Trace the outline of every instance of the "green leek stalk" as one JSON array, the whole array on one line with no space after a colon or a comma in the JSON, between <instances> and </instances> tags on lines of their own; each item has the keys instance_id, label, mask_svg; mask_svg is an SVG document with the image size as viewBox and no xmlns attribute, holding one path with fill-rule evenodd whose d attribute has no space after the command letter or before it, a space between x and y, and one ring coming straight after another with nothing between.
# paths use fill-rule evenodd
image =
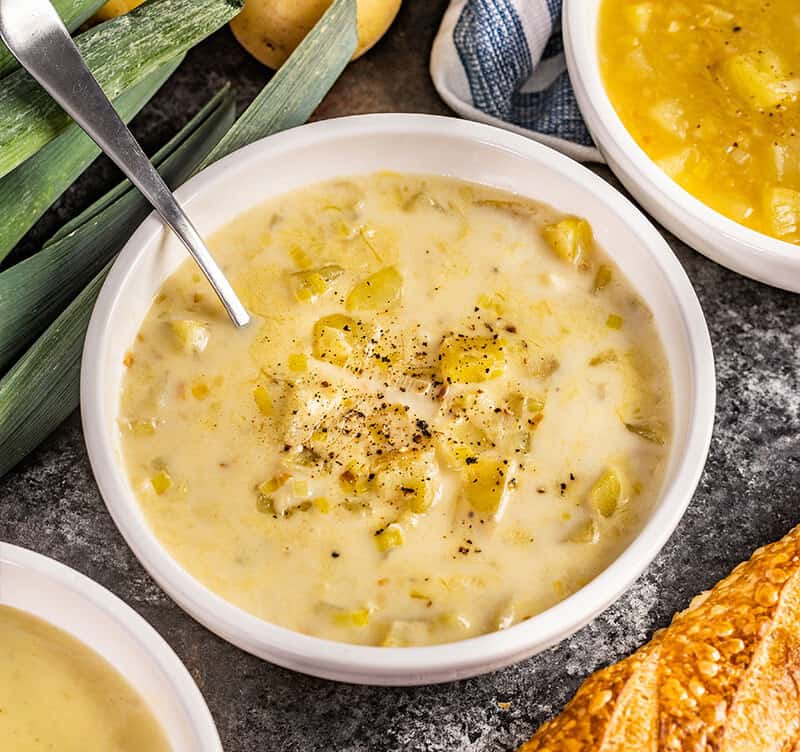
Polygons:
<instances>
[{"instance_id":1,"label":"green leek stalk","mask_svg":"<svg viewBox=\"0 0 800 752\"><path fill-rule=\"evenodd\" d=\"M0 382L0 476L33 448L74 410L77 401L81 347L93 306L112 261L106 258L96 262L102 270L80 292ZM234 101L227 86L184 128L162 152L171 152L161 161L159 170L167 182L173 186L186 179L230 127L234 117ZM123 192L120 200L97 212L89 223L67 237L85 241L90 244L117 222L125 223L129 233L148 211L144 201L134 189ZM139 200L134 208L126 200L129 196ZM117 238L117 250L125 239Z\"/></svg>"},{"instance_id":2,"label":"green leek stalk","mask_svg":"<svg viewBox=\"0 0 800 752\"><path fill-rule=\"evenodd\" d=\"M51 0L54 7L59 14L68 29L72 32L88 19L98 8L104 4L105 0ZM16 61L6 47L0 41L0 78L18 66Z\"/></svg>"},{"instance_id":3,"label":"green leek stalk","mask_svg":"<svg viewBox=\"0 0 800 752\"><path fill-rule=\"evenodd\" d=\"M0 180L0 262L4 259L25 234L44 213L85 170L101 151L78 125L73 123L62 133L33 156ZM172 61L124 93L114 102L115 108L125 122L129 122L153 96L174 71L182 60L182 56Z\"/></svg>"},{"instance_id":4,"label":"green leek stalk","mask_svg":"<svg viewBox=\"0 0 800 752\"><path fill-rule=\"evenodd\" d=\"M77 407L79 398L79 366L85 333L94 303L111 264L111 258L106 265L34 343L0 381L0 477L42 441ZM309 117L351 58L357 46L356 0L336 0L306 38L217 146L201 164L207 164L246 144L302 122ZM56 241L81 235L103 211L109 211L113 222L125 220L115 210L119 202L102 199L96 204L103 209L85 212L87 224L77 225ZM175 158L186 158L187 149L183 145L174 151ZM53 279L53 290L65 280ZM75 254L76 265L80 264L81 254Z\"/></svg>"},{"instance_id":5,"label":"green leek stalk","mask_svg":"<svg viewBox=\"0 0 800 752\"><path fill-rule=\"evenodd\" d=\"M128 14L108 21L78 36L76 42L86 62L109 98L116 99L125 91L170 62L229 21L242 8L242 0L153 0ZM36 82L23 70L18 70L4 78L0 87L0 178L8 173L53 139L69 125L70 119Z\"/></svg>"},{"instance_id":6,"label":"green leek stalk","mask_svg":"<svg viewBox=\"0 0 800 752\"><path fill-rule=\"evenodd\" d=\"M352 56L354 49L345 55L350 46L358 43L355 23L356 3L349 0L339 0L333 3L311 31L277 72L204 162L203 168L238 149L264 137L305 123L341 74Z\"/></svg>"},{"instance_id":7,"label":"green leek stalk","mask_svg":"<svg viewBox=\"0 0 800 752\"><path fill-rule=\"evenodd\" d=\"M126 182L115 189L116 199L109 203L103 198L91 206L77 218L80 229L60 236L35 254L0 273L0 372L29 344L33 341L75 296L110 260L151 210L145 199ZM187 178L233 122L232 96L227 86L203 108L152 160L169 183L177 185ZM207 146L201 157L193 160L185 156L199 141L199 146ZM209 120L217 124L209 133L217 139L211 143L207 124ZM192 164L188 171L185 164Z\"/></svg>"}]
</instances>

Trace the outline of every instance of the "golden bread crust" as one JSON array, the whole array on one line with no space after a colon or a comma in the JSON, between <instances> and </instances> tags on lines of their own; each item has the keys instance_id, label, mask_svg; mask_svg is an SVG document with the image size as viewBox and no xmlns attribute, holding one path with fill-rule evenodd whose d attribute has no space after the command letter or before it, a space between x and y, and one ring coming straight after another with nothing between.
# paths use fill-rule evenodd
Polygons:
<instances>
[{"instance_id":1,"label":"golden bread crust","mask_svg":"<svg viewBox=\"0 0 800 752\"><path fill-rule=\"evenodd\" d=\"M599 671L587 679L561 714L543 725L519 752L789 752L800 748L800 525L779 541L761 548L710 591L695 599L687 610L677 614L668 628L655 634L651 641L627 659Z\"/></svg>"}]
</instances>

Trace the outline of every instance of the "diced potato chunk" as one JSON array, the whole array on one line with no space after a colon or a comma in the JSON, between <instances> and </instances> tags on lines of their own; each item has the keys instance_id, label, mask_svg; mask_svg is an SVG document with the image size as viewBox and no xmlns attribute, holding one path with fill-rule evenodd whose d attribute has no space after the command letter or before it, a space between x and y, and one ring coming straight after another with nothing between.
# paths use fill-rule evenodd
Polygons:
<instances>
[{"instance_id":1,"label":"diced potato chunk","mask_svg":"<svg viewBox=\"0 0 800 752\"><path fill-rule=\"evenodd\" d=\"M774 186L767 190L765 196L765 206L764 211L772 231L776 237L788 240L800 240L800 191Z\"/></svg>"},{"instance_id":2,"label":"diced potato chunk","mask_svg":"<svg viewBox=\"0 0 800 752\"><path fill-rule=\"evenodd\" d=\"M367 466L352 461L345 470L340 474L339 481L340 486L346 493L354 495L364 495L370 488L370 478L371 472Z\"/></svg>"},{"instance_id":3,"label":"diced potato chunk","mask_svg":"<svg viewBox=\"0 0 800 752\"><path fill-rule=\"evenodd\" d=\"M468 457L476 456L482 449L489 447L491 443L489 438L485 432L467 420L458 424L447 430L437 434L437 445L447 460L446 464L451 469L459 470L463 467Z\"/></svg>"},{"instance_id":4,"label":"diced potato chunk","mask_svg":"<svg viewBox=\"0 0 800 752\"><path fill-rule=\"evenodd\" d=\"M313 330L313 353L316 358L340 366L345 365L353 352L355 335L358 325L354 319L342 314L333 314L322 318L315 323Z\"/></svg>"},{"instance_id":5,"label":"diced potato chunk","mask_svg":"<svg viewBox=\"0 0 800 752\"><path fill-rule=\"evenodd\" d=\"M292 482L292 496L296 499L305 499L311 497L311 491L308 480L304 479L297 479Z\"/></svg>"},{"instance_id":6,"label":"diced potato chunk","mask_svg":"<svg viewBox=\"0 0 800 752\"><path fill-rule=\"evenodd\" d=\"M382 269L356 285L351 291L346 301L346 310L388 310L401 300L403 278L399 271L393 266Z\"/></svg>"},{"instance_id":7,"label":"diced potato chunk","mask_svg":"<svg viewBox=\"0 0 800 752\"><path fill-rule=\"evenodd\" d=\"M260 514L271 515L276 515L276 512L273 498L259 493L256 500L256 509Z\"/></svg>"},{"instance_id":8,"label":"diced potato chunk","mask_svg":"<svg viewBox=\"0 0 800 752\"><path fill-rule=\"evenodd\" d=\"M391 622L384 638L380 645L384 647L405 647L427 643L431 625L430 622L423 620L395 620Z\"/></svg>"},{"instance_id":9,"label":"diced potato chunk","mask_svg":"<svg viewBox=\"0 0 800 752\"><path fill-rule=\"evenodd\" d=\"M171 321L170 326L178 346L185 354L199 353L205 350L209 339L207 328L201 322L194 320L185 319Z\"/></svg>"},{"instance_id":10,"label":"diced potato chunk","mask_svg":"<svg viewBox=\"0 0 800 752\"><path fill-rule=\"evenodd\" d=\"M165 470L161 469L156 472L151 478L150 480L152 487L156 494L161 495L165 493L172 487L173 483L171 477Z\"/></svg>"},{"instance_id":11,"label":"diced potato chunk","mask_svg":"<svg viewBox=\"0 0 800 752\"><path fill-rule=\"evenodd\" d=\"M617 469L610 468L605 470L595 482L590 491L590 502L593 508L604 517L611 517L617 509L621 501L622 491L622 483Z\"/></svg>"},{"instance_id":12,"label":"diced potato chunk","mask_svg":"<svg viewBox=\"0 0 800 752\"><path fill-rule=\"evenodd\" d=\"M434 497L434 491L432 482L427 478L408 480L399 488L406 503L411 511L418 514L426 511L432 504Z\"/></svg>"},{"instance_id":13,"label":"diced potato chunk","mask_svg":"<svg viewBox=\"0 0 800 752\"><path fill-rule=\"evenodd\" d=\"M305 451L317 429L340 408L343 397L342 390L334 385L324 386L313 381L305 382L299 379L289 391L284 410L285 422L283 434L283 442L291 447L305 447L295 455L287 456L284 461L291 459L293 463L303 465L313 464L315 460L313 454Z\"/></svg>"},{"instance_id":14,"label":"diced potato chunk","mask_svg":"<svg viewBox=\"0 0 800 752\"><path fill-rule=\"evenodd\" d=\"M384 528L376 532L375 537L375 543L379 551L383 552L387 552L392 549L401 546L404 542L404 532L402 527L396 523L391 523Z\"/></svg>"},{"instance_id":15,"label":"diced potato chunk","mask_svg":"<svg viewBox=\"0 0 800 752\"><path fill-rule=\"evenodd\" d=\"M273 410L273 402L268 392L264 386L258 384L253 391L253 398L259 410L263 415L268 416L272 414Z\"/></svg>"},{"instance_id":16,"label":"diced potato chunk","mask_svg":"<svg viewBox=\"0 0 800 752\"><path fill-rule=\"evenodd\" d=\"M729 12L718 6L708 3L704 3L701 15L701 22L711 24L718 26L725 26L729 25L734 21L735 17L734 13Z\"/></svg>"},{"instance_id":17,"label":"diced potato chunk","mask_svg":"<svg viewBox=\"0 0 800 752\"><path fill-rule=\"evenodd\" d=\"M505 297L499 292L492 295L482 294L478 297L477 304L480 308L493 311L495 313L499 316L503 316L506 311Z\"/></svg>"},{"instance_id":18,"label":"diced potato chunk","mask_svg":"<svg viewBox=\"0 0 800 752\"><path fill-rule=\"evenodd\" d=\"M526 418L540 413L544 410L545 404L545 398L533 395L524 395L519 393L515 393L509 396L508 401L509 406L514 415L519 418Z\"/></svg>"},{"instance_id":19,"label":"diced potato chunk","mask_svg":"<svg viewBox=\"0 0 800 752\"><path fill-rule=\"evenodd\" d=\"M599 543L600 534L599 527L595 519L591 519L582 523L573 531L568 540L572 543L585 544L589 544L593 545Z\"/></svg>"},{"instance_id":20,"label":"diced potato chunk","mask_svg":"<svg viewBox=\"0 0 800 752\"><path fill-rule=\"evenodd\" d=\"M720 71L724 79L737 94L757 108L772 108L779 104L796 99L800 89L800 78L789 79L782 61L775 52L768 50L756 50L751 52L736 54L723 61L720 65Z\"/></svg>"},{"instance_id":21,"label":"diced potato chunk","mask_svg":"<svg viewBox=\"0 0 800 752\"><path fill-rule=\"evenodd\" d=\"M779 139L771 142L771 152L774 165L774 169L775 177L778 182L790 181L800 185L800 137L795 136L794 138Z\"/></svg>"},{"instance_id":22,"label":"diced potato chunk","mask_svg":"<svg viewBox=\"0 0 800 752\"><path fill-rule=\"evenodd\" d=\"M494 625L496 630L502 630L510 628L520 620L519 607L518 601L514 598L509 598L497 614Z\"/></svg>"},{"instance_id":23,"label":"diced potato chunk","mask_svg":"<svg viewBox=\"0 0 800 752\"><path fill-rule=\"evenodd\" d=\"M584 219L577 217L568 217L554 224L544 226L541 231L544 238L557 255L575 266L581 266L588 260L593 244L593 234L590 224Z\"/></svg>"},{"instance_id":24,"label":"diced potato chunk","mask_svg":"<svg viewBox=\"0 0 800 752\"><path fill-rule=\"evenodd\" d=\"M476 336L455 335L447 337L443 342L439 354L439 365L443 378L449 383L477 383L497 378L505 374L506 360L503 341L489 336Z\"/></svg>"},{"instance_id":25,"label":"diced potato chunk","mask_svg":"<svg viewBox=\"0 0 800 752\"><path fill-rule=\"evenodd\" d=\"M295 297L299 302L313 302L330 288L330 283L343 273L342 267L335 265L327 265L320 268L293 273L291 277L292 290Z\"/></svg>"},{"instance_id":26,"label":"diced potato chunk","mask_svg":"<svg viewBox=\"0 0 800 752\"><path fill-rule=\"evenodd\" d=\"M399 502L414 514L421 514L428 510L434 502L438 491L437 482L438 469L434 451L430 449L423 452L397 452L377 468L377 480L384 497L394 502Z\"/></svg>"},{"instance_id":27,"label":"diced potato chunk","mask_svg":"<svg viewBox=\"0 0 800 752\"><path fill-rule=\"evenodd\" d=\"M648 113L652 119L666 131L674 135L682 140L685 139L688 131L688 123L682 105L678 100L672 99L665 99L657 103L650 108Z\"/></svg>"},{"instance_id":28,"label":"diced potato chunk","mask_svg":"<svg viewBox=\"0 0 800 752\"><path fill-rule=\"evenodd\" d=\"M503 399L491 396L488 389L478 388L467 392L460 390L444 401L435 428L435 441L449 468L459 470L474 457L490 451L501 457L509 457L529 452L532 434L543 418L544 395L517 392L513 392Z\"/></svg>"},{"instance_id":29,"label":"diced potato chunk","mask_svg":"<svg viewBox=\"0 0 800 752\"><path fill-rule=\"evenodd\" d=\"M683 175L688 169L696 164L699 158L699 154L696 146L692 145L686 147L655 160L656 164L668 175L674 179L676 179Z\"/></svg>"},{"instance_id":30,"label":"diced potato chunk","mask_svg":"<svg viewBox=\"0 0 800 752\"><path fill-rule=\"evenodd\" d=\"M292 274L292 278L294 295L298 302L311 302L315 300L328 289L328 285L324 279L318 271L303 271Z\"/></svg>"},{"instance_id":31,"label":"diced potato chunk","mask_svg":"<svg viewBox=\"0 0 800 752\"><path fill-rule=\"evenodd\" d=\"M642 46L637 46L628 52L625 56L626 67L632 72L637 72L640 76L645 77L653 73L653 68Z\"/></svg>"},{"instance_id":32,"label":"diced potato chunk","mask_svg":"<svg viewBox=\"0 0 800 752\"><path fill-rule=\"evenodd\" d=\"M436 622L439 627L445 628L451 630L456 630L460 632L463 632L471 628L471 623L468 617L462 614L450 611L443 613L437 618Z\"/></svg>"},{"instance_id":33,"label":"diced potato chunk","mask_svg":"<svg viewBox=\"0 0 800 752\"><path fill-rule=\"evenodd\" d=\"M643 2L625 7L625 17L635 32L639 34L646 32L650 25L654 11L654 6L652 2Z\"/></svg>"},{"instance_id":34,"label":"diced potato chunk","mask_svg":"<svg viewBox=\"0 0 800 752\"><path fill-rule=\"evenodd\" d=\"M485 457L471 457L466 465L464 473L466 478L465 493L466 499L472 508L480 514L490 517L497 515L501 512L508 495L510 478L513 471L513 464Z\"/></svg>"}]
</instances>

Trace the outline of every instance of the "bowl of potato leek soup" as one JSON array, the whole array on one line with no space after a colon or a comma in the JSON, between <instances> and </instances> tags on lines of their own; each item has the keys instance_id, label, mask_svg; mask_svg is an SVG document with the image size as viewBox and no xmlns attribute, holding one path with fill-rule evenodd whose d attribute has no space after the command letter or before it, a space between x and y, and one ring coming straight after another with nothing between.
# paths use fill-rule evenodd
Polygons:
<instances>
[{"instance_id":1,"label":"bowl of potato leek soup","mask_svg":"<svg viewBox=\"0 0 800 752\"><path fill-rule=\"evenodd\" d=\"M582 112L596 142L619 178L649 212L692 247L731 269L764 282L793 291L800 291L800 52L795 40L800 32L800 11L792 0L717 0L708 3L703 0L566 0L564 18L565 41L570 74Z\"/></svg>"},{"instance_id":2,"label":"bowl of potato leek soup","mask_svg":"<svg viewBox=\"0 0 800 752\"><path fill-rule=\"evenodd\" d=\"M0 749L24 752L47 750L94 752L222 752L214 722L199 691L179 659L155 631L130 608L93 581L56 561L16 546L0 543Z\"/></svg>"},{"instance_id":3,"label":"bowl of potato leek soup","mask_svg":"<svg viewBox=\"0 0 800 752\"><path fill-rule=\"evenodd\" d=\"M595 175L543 146L486 126L427 116L384 115L349 118L310 125L255 144L214 166L183 188L180 195L254 318L250 326L235 332L193 266L154 219L139 228L112 271L95 308L84 355L82 397L87 442L96 476L111 514L137 555L166 590L197 619L241 647L276 663L320 676L359 682L407 684L446 680L496 668L531 654L574 631L615 598L656 553L687 505L706 455L714 412L713 361L704 319L686 276L658 234L632 206Z\"/></svg>"}]
</instances>

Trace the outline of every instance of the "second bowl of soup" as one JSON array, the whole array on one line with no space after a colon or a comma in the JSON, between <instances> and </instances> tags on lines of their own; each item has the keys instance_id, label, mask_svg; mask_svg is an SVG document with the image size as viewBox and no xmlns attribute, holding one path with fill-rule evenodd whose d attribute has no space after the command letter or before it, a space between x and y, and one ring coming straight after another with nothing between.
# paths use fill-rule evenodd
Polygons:
<instances>
[{"instance_id":1,"label":"second bowl of soup","mask_svg":"<svg viewBox=\"0 0 800 752\"><path fill-rule=\"evenodd\" d=\"M791 2L720 1L713 3L691 0L669 3L658 0L595 0L565 3L564 28L570 74L582 112L597 143L617 175L651 213L686 242L718 262L761 281L796 291L800 290L800 176L797 167L800 138L800 62L794 42L800 22Z\"/></svg>"},{"instance_id":2,"label":"second bowl of soup","mask_svg":"<svg viewBox=\"0 0 800 752\"><path fill-rule=\"evenodd\" d=\"M265 658L322 676L378 683L420 683L475 673L519 659L569 632L610 601L655 552L688 501L705 455L713 413L713 365L702 316L687 281L663 242L634 209L598 179L547 149L487 128L428 117L383 116L318 124L254 145L203 174L188 205L254 319L235 332L196 270L154 223L139 230L107 282L87 338L83 382L84 418L94 468L112 514L136 553L176 600L215 631Z\"/></svg>"},{"instance_id":3,"label":"second bowl of soup","mask_svg":"<svg viewBox=\"0 0 800 752\"><path fill-rule=\"evenodd\" d=\"M40 752L44 750L103 752L223 752L212 717L199 690L186 668L162 638L132 609L95 582L64 565L32 551L0 542L0 749L16 752Z\"/></svg>"}]
</instances>

